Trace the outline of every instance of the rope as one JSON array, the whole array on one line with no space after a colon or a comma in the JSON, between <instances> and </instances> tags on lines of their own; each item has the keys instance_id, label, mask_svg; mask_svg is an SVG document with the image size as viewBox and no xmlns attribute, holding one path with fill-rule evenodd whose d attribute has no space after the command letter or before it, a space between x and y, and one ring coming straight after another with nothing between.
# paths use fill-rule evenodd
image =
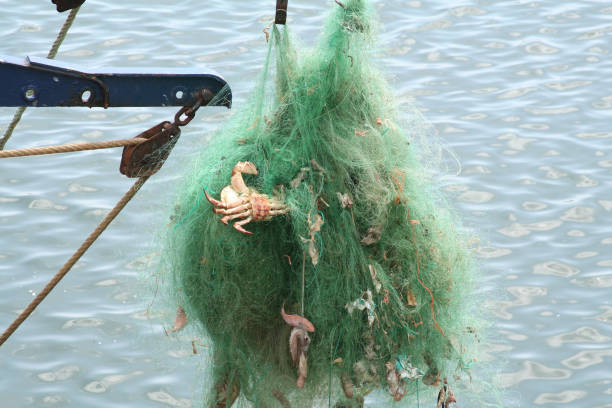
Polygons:
<instances>
[{"instance_id":1,"label":"rope","mask_svg":"<svg viewBox=\"0 0 612 408\"><path fill-rule=\"evenodd\" d=\"M54 288L80 258L133 197L147 180L150 176L145 176L138 179L134 184L115 206L86 239L77 250L62 267L45 287L19 315L0 337L0 347L7 340Z\"/></svg>"},{"instance_id":2,"label":"rope","mask_svg":"<svg viewBox=\"0 0 612 408\"><path fill-rule=\"evenodd\" d=\"M71 10L59 32L47 55L47 59L54 59L57 54L58 50L60 46L64 40L77 14L81 7L78 7Z\"/></svg>"},{"instance_id":3,"label":"rope","mask_svg":"<svg viewBox=\"0 0 612 408\"><path fill-rule=\"evenodd\" d=\"M22 116L26 109L26 106L21 106L15 112L12 120L8 126L3 136L0 140L0 150L4 150L4 147L10 138L15 128L21 119Z\"/></svg>"},{"instance_id":4,"label":"rope","mask_svg":"<svg viewBox=\"0 0 612 408\"><path fill-rule=\"evenodd\" d=\"M18 157L49 154L73 152L77 151L92 150L138 145L148 140L148 139L140 137L135 138L114 140L99 142L93 142L74 144L68 144L51 146L17 149L0 151L0 158Z\"/></svg>"},{"instance_id":5,"label":"rope","mask_svg":"<svg viewBox=\"0 0 612 408\"><path fill-rule=\"evenodd\" d=\"M63 42L80 8L80 7L71 10L59 32L47 55L47 59L54 59L62 42ZM10 124L7 128L3 136L0 140L0 150L3 150L6 144L12 135L15 128L21 119L21 118L27 107L23 106L17 109Z\"/></svg>"}]
</instances>

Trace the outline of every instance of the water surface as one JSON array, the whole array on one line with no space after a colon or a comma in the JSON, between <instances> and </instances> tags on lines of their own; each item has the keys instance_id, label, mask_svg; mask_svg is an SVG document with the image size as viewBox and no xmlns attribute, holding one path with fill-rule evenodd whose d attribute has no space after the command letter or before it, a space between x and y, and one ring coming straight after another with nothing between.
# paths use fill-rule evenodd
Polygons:
<instances>
[{"instance_id":1,"label":"water surface","mask_svg":"<svg viewBox=\"0 0 612 408\"><path fill-rule=\"evenodd\" d=\"M461 2L388 0L376 2L382 24L377 59L387 74L400 103L416 103L436 128L448 154L448 173L442 183L466 222L479 236L478 252L484 272L482 286L496 292L497 301L482 306L494 309L496 342L489 356L503 362L502 382L508 392L508 406L612 407L612 306L609 301L612 284L611 180L612 106L612 7L608 1L465 1ZM149 287L156 288L147 273L154 256L150 241L165 220L157 218L175 179L180 177L180 163L194 154L195 141L204 140L228 118L229 111L202 110L183 135L164 169L151 180L26 323L0 350L0 389L5 407L70 406L189 407L198 397L205 345L195 344L201 351L193 355L190 330L167 337L162 329L172 326L173 315L147 315ZM224 75L234 90L234 108L239 109L253 85L267 51L263 29L273 19L275 1L183 1L172 4L137 0L114 2L89 0L82 8L57 58L86 67L171 67L210 68ZM0 161L0 325L5 327L53 275L132 183L119 174L120 149ZM174 114L175 108L69 109L28 109L7 148L131 137ZM64 19L47 3L0 1L0 54L44 56ZM295 0L289 4L289 21L295 34L309 43L318 33L329 1ZM0 107L0 131L11 120L13 109Z\"/></svg>"}]
</instances>

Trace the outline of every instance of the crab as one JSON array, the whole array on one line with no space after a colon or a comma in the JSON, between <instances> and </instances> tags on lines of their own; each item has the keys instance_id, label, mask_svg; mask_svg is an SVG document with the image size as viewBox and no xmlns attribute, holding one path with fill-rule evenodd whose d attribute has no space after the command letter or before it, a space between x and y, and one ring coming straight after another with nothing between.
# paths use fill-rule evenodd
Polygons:
<instances>
[{"instance_id":1,"label":"crab","mask_svg":"<svg viewBox=\"0 0 612 408\"><path fill-rule=\"evenodd\" d=\"M257 175L258 173L256 166L250 162L238 162L233 169L231 179L231 184L223 188L220 194L220 200L217 200L210 196L206 190L203 190L208 201L214 206L213 210L215 213L224 215L220 221L227 225L230 220L241 219L233 224L235 229L244 234L252 234L252 232L245 230L243 226L252 221L268 221L274 216L288 213L289 209L283 201L281 197L277 195L270 197L265 194L260 194L256 189L246 186L241 173Z\"/></svg>"}]
</instances>

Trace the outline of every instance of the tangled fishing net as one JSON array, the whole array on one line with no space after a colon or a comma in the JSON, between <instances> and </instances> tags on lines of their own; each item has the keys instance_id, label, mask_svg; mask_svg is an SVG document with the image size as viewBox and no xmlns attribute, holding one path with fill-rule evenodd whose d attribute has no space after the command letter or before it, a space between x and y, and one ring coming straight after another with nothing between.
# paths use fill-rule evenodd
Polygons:
<instances>
[{"instance_id":1,"label":"tangled fishing net","mask_svg":"<svg viewBox=\"0 0 612 408\"><path fill-rule=\"evenodd\" d=\"M372 11L366 0L349 0L334 8L315 51L296 53L287 30L273 27L268 55L260 81L247 104L200 154L181 187L162 255L178 300L191 320L200 321L211 346L208 406L229 407L237 399L262 407L328 405L361 407L365 396L378 388L377 399L406 400L417 394L435 396L442 390L445 400L452 401L451 387L470 380L478 336L472 313L475 265L455 216L433 186L431 175L421 164L413 142L423 134L417 123L405 133L397 126L395 106L382 74L371 65L370 56L374 31ZM226 194L247 198L233 206L212 205L226 187L235 187ZM251 193L267 194L267 198L249 199ZM311 321L314 332L305 327ZM228 225L219 221L224 214Z\"/></svg>"}]
</instances>

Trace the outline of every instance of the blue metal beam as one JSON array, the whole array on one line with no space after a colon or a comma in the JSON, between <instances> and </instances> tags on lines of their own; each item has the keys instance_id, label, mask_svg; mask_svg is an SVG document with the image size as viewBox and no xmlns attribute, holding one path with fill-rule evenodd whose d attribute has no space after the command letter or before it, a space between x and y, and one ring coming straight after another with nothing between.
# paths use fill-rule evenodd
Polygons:
<instances>
[{"instance_id":1,"label":"blue metal beam","mask_svg":"<svg viewBox=\"0 0 612 408\"><path fill-rule=\"evenodd\" d=\"M194 103L200 90L207 89L216 96L207 106L222 106L231 107L232 94L227 82L218 74L211 72L202 72L191 69L146 69L120 68L96 71L89 71L76 66L44 58L28 57L24 60L0 55L0 106L21 106L44 107L69 106L106 107L184 106Z\"/></svg>"}]
</instances>

